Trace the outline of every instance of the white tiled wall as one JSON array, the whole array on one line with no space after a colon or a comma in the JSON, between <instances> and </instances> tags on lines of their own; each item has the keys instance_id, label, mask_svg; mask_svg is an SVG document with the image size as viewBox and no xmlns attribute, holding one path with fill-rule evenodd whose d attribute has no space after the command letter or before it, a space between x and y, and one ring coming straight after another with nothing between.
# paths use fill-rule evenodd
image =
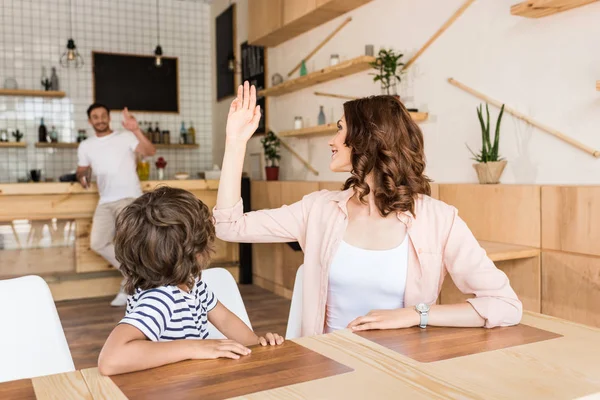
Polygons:
<instances>
[{"instance_id":1,"label":"white tiled wall","mask_svg":"<svg viewBox=\"0 0 600 400\"><path fill-rule=\"evenodd\" d=\"M75 141L78 129L86 129L88 136L94 134L87 122L86 108L93 102L91 50L151 55L157 43L156 2L152 0L71 0L73 20L73 37L85 63L81 69L68 69L60 67L59 60L71 35L69 29L69 0L0 0L0 88L7 77L14 77L21 89L42 89L40 82L42 65L50 76L52 66L56 66L61 88L68 95L62 99L47 99L0 96L0 129L25 131L26 149L0 149L0 182L14 182L26 177L29 169L42 169L44 177L58 180L59 176L73 171L76 165L76 150L34 149L40 117L44 117L48 131L54 125L59 132L59 141ZM158 150L156 157L163 156L168 162L166 173L168 178L178 171L187 171L192 175L212 167L211 80L210 6L200 1L160 0L160 41L165 55L179 57L180 114L144 113L135 114L139 121L159 121L161 129L171 130L171 141L176 142L181 121L194 122L199 150ZM121 124L120 114L112 112L112 129L118 129ZM151 179L156 177L155 163L151 161Z\"/></svg>"}]
</instances>

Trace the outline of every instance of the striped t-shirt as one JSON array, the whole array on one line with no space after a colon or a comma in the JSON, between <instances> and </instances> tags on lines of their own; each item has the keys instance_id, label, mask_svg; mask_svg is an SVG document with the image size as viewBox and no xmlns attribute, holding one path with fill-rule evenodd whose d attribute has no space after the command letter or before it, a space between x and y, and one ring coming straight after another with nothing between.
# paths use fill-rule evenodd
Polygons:
<instances>
[{"instance_id":1,"label":"striped t-shirt","mask_svg":"<svg viewBox=\"0 0 600 400\"><path fill-rule=\"evenodd\" d=\"M206 339L208 335L207 324L207 315L217 304L217 299L202 280L197 280L189 294L175 286L162 286L147 290L136 289L135 293L128 297L126 315L120 322L131 325L139 329L151 341L167 341L183 339Z\"/></svg>"}]
</instances>

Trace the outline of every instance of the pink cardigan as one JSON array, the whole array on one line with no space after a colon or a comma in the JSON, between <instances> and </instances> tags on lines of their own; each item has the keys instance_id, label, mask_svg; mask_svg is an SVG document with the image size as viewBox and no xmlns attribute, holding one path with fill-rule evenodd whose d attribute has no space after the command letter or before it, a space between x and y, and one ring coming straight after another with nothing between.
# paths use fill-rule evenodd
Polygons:
<instances>
[{"instance_id":1,"label":"pink cardigan","mask_svg":"<svg viewBox=\"0 0 600 400\"><path fill-rule=\"evenodd\" d=\"M475 297L467 300L485 320L485 328L519 324L522 314L522 305L510 285L506 274L495 267L462 219L458 216L456 208L428 196L420 195L415 202L415 218L408 212L398 213L398 217L407 227L407 232L410 240L408 269L404 303L408 307L421 303L434 304L440 292L445 275L449 273L457 287L464 293L473 293ZM244 213L241 199L232 209L213 209L217 236L221 240L232 242L264 243L298 241L304 252L304 276L302 314L302 336L322 334L324 329L329 267L346 229L348 216L346 204L353 194L353 189L343 191L330 191L324 190L307 195L299 202L276 209Z\"/></svg>"}]
</instances>

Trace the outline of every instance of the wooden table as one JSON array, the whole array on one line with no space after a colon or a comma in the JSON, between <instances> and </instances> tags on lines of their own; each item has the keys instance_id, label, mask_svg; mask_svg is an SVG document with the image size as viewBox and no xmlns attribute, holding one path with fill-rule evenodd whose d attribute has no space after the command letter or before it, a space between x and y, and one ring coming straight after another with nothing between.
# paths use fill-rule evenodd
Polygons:
<instances>
[{"instance_id":1,"label":"wooden table","mask_svg":"<svg viewBox=\"0 0 600 400\"><path fill-rule=\"evenodd\" d=\"M23 386L24 399L133 399L178 398L301 399L430 399L573 399L600 393L600 329L588 327L538 314L526 313L520 326L507 328L483 329L434 328L368 332L358 335L345 330L326 335L294 339L279 347L253 348L253 354L238 361L224 360L206 360L188 361L146 371L112 377L101 376L96 368L48 377L0 384L0 398L14 398L19 385ZM82 376L92 397L82 388Z\"/></svg>"}]
</instances>

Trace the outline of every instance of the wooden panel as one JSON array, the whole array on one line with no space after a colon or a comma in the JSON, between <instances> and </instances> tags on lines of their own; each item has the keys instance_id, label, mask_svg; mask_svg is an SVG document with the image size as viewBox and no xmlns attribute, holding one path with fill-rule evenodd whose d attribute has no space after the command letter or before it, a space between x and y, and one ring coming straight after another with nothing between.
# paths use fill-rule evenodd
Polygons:
<instances>
[{"instance_id":1,"label":"wooden panel","mask_svg":"<svg viewBox=\"0 0 600 400\"><path fill-rule=\"evenodd\" d=\"M541 312L541 282L540 257L532 257L524 259L496 262L496 266L508 276L511 286L522 303L525 310L536 312ZM449 304L462 303L467 299L473 297L473 295L467 295L462 293L456 286L448 274L444 280L439 298L441 304Z\"/></svg>"},{"instance_id":2,"label":"wooden panel","mask_svg":"<svg viewBox=\"0 0 600 400\"><path fill-rule=\"evenodd\" d=\"M0 221L11 221L17 219L27 219L32 220L54 218L92 218L99 197L95 194L83 195L68 195L42 195L36 196L26 195L0 196Z\"/></svg>"},{"instance_id":3,"label":"wooden panel","mask_svg":"<svg viewBox=\"0 0 600 400\"><path fill-rule=\"evenodd\" d=\"M315 85L358 73L372 68L369 63L374 62L376 58L369 56L360 56L355 58L342 62L334 66L329 66L297 78L288 80L278 85L266 89L259 92L259 96L278 96L290 93Z\"/></svg>"},{"instance_id":4,"label":"wooden panel","mask_svg":"<svg viewBox=\"0 0 600 400\"><path fill-rule=\"evenodd\" d=\"M248 0L248 40L249 44L266 46L275 44L274 38L270 36L283 26L283 17L282 0Z\"/></svg>"},{"instance_id":5,"label":"wooden panel","mask_svg":"<svg viewBox=\"0 0 600 400\"><path fill-rule=\"evenodd\" d=\"M558 186L545 186L541 188L542 203L542 248L600 256L600 204L600 186L587 187L583 186L564 187Z\"/></svg>"},{"instance_id":6,"label":"wooden panel","mask_svg":"<svg viewBox=\"0 0 600 400\"><path fill-rule=\"evenodd\" d=\"M600 258L598 257L543 251L542 256L542 313L593 326L600 327Z\"/></svg>"},{"instance_id":7,"label":"wooden panel","mask_svg":"<svg viewBox=\"0 0 600 400\"><path fill-rule=\"evenodd\" d=\"M322 190L324 189L332 191L336 191L344 189L343 188L344 182L319 182L319 186L318 190Z\"/></svg>"},{"instance_id":8,"label":"wooden panel","mask_svg":"<svg viewBox=\"0 0 600 400\"><path fill-rule=\"evenodd\" d=\"M316 9L317 5L315 0L283 0L283 25L286 25L308 14Z\"/></svg>"},{"instance_id":9,"label":"wooden panel","mask_svg":"<svg viewBox=\"0 0 600 400\"><path fill-rule=\"evenodd\" d=\"M80 371L84 378L90 392L94 399L128 400L127 398L109 377L101 375L96 368L91 368Z\"/></svg>"},{"instance_id":10,"label":"wooden panel","mask_svg":"<svg viewBox=\"0 0 600 400\"><path fill-rule=\"evenodd\" d=\"M539 256L541 249L524 246L501 243L483 241L479 241L480 246L485 249L488 256L494 262L519 259Z\"/></svg>"},{"instance_id":11,"label":"wooden panel","mask_svg":"<svg viewBox=\"0 0 600 400\"><path fill-rule=\"evenodd\" d=\"M480 328L446 328L429 326L425 330L417 327L398 330L380 330L360 332L358 335L419 362L429 362L445 360L490 351L553 339L561 337L561 335L526 325L521 324L511 327L500 327L492 329Z\"/></svg>"},{"instance_id":12,"label":"wooden panel","mask_svg":"<svg viewBox=\"0 0 600 400\"><path fill-rule=\"evenodd\" d=\"M62 91L46 91L38 90L16 89L0 89L0 96L16 96L35 97L58 98L65 97L66 93Z\"/></svg>"},{"instance_id":13,"label":"wooden panel","mask_svg":"<svg viewBox=\"0 0 600 400\"><path fill-rule=\"evenodd\" d=\"M23 400L36 400L36 398L31 379L22 379L24 380L19 380L0 383L0 399Z\"/></svg>"},{"instance_id":14,"label":"wooden panel","mask_svg":"<svg viewBox=\"0 0 600 400\"><path fill-rule=\"evenodd\" d=\"M477 239L481 240L521 245L535 247L540 247L541 218L540 213L540 187L532 185L505 185L453 184L440 184L439 189L440 200L456 207L459 211L459 215L467 224Z\"/></svg>"},{"instance_id":15,"label":"wooden panel","mask_svg":"<svg viewBox=\"0 0 600 400\"><path fill-rule=\"evenodd\" d=\"M112 270L113 268L109 262L95 252L90 247L90 239L92 224L92 219L76 219L76 226L75 252L76 262L76 269L78 273L84 272L103 271Z\"/></svg>"},{"instance_id":16,"label":"wooden panel","mask_svg":"<svg viewBox=\"0 0 600 400\"><path fill-rule=\"evenodd\" d=\"M314 192L319 190L319 182L312 181L312 182L307 181L297 182L293 182L285 181L281 183L281 198L282 204L290 205L296 202L301 200L306 195Z\"/></svg>"},{"instance_id":17,"label":"wooden panel","mask_svg":"<svg viewBox=\"0 0 600 400\"><path fill-rule=\"evenodd\" d=\"M270 209L279 207L283 204L281 198L281 181L252 181L251 188L251 200L252 210Z\"/></svg>"},{"instance_id":18,"label":"wooden panel","mask_svg":"<svg viewBox=\"0 0 600 400\"><path fill-rule=\"evenodd\" d=\"M72 247L62 246L60 247L38 248L33 248L21 250L0 250L0 258L2 261L0 264L0 279L5 279L13 277L28 275L47 275L53 273L58 273L75 272L75 263L74 250Z\"/></svg>"},{"instance_id":19,"label":"wooden panel","mask_svg":"<svg viewBox=\"0 0 600 400\"><path fill-rule=\"evenodd\" d=\"M272 282L283 285L283 253L285 244L277 243L252 244L253 253L252 256L253 260L252 264L253 274Z\"/></svg>"},{"instance_id":20,"label":"wooden panel","mask_svg":"<svg viewBox=\"0 0 600 400\"><path fill-rule=\"evenodd\" d=\"M528 0L517 4L512 5L510 10L512 15L515 15L530 18L539 18L544 17L585 5L598 1L599 0Z\"/></svg>"},{"instance_id":21,"label":"wooden panel","mask_svg":"<svg viewBox=\"0 0 600 400\"><path fill-rule=\"evenodd\" d=\"M431 190L431 194L430 196L435 199L439 199L439 184L435 183L430 183Z\"/></svg>"},{"instance_id":22,"label":"wooden panel","mask_svg":"<svg viewBox=\"0 0 600 400\"><path fill-rule=\"evenodd\" d=\"M70 279L58 280L50 278L45 278L55 301L89 298L108 296L114 296L119 290L121 282L123 278L119 272L115 270L110 276L103 276L98 278L86 277L85 274L81 274L75 279Z\"/></svg>"},{"instance_id":23,"label":"wooden panel","mask_svg":"<svg viewBox=\"0 0 600 400\"><path fill-rule=\"evenodd\" d=\"M324 378L353 371L352 369L293 342L287 340L282 346L252 347L252 354L235 361L222 359L214 360L198 360L182 362L145 371L113 376L112 380L126 396L129 400L145 399L186 398L223 399Z\"/></svg>"},{"instance_id":24,"label":"wooden panel","mask_svg":"<svg viewBox=\"0 0 600 400\"><path fill-rule=\"evenodd\" d=\"M33 378L32 381L37 400L62 400L67 399L92 400L93 398L80 371L71 372Z\"/></svg>"},{"instance_id":25,"label":"wooden panel","mask_svg":"<svg viewBox=\"0 0 600 400\"><path fill-rule=\"evenodd\" d=\"M253 284L260 288L264 289L288 300L292 298L293 291L284 287L273 282L260 277L256 275L253 275Z\"/></svg>"}]
</instances>

